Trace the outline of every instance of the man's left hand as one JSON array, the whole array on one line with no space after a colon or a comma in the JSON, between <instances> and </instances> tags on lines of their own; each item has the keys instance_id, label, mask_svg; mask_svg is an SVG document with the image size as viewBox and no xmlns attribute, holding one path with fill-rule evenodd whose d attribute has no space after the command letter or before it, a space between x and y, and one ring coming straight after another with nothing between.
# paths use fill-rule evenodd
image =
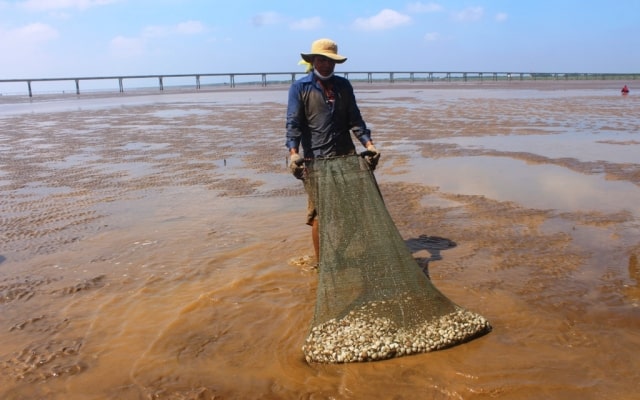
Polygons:
<instances>
[{"instance_id":1,"label":"man's left hand","mask_svg":"<svg viewBox=\"0 0 640 400\"><path fill-rule=\"evenodd\" d=\"M369 144L367 147L367 153L365 156L365 160L368 164L372 172L373 171L374 171L378 163L381 154L380 153L373 144Z\"/></svg>"}]
</instances>

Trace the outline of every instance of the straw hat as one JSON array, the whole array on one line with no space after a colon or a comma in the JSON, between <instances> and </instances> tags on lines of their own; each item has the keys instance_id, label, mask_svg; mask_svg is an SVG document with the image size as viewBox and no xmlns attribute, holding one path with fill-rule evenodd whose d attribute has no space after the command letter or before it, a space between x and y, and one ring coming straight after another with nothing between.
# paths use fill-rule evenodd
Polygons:
<instances>
[{"instance_id":1,"label":"straw hat","mask_svg":"<svg viewBox=\"0 0 640 400\"><path fill-rule=\"evenodd\" d=\"M341 63L346 62L347 58L343 56L338 54L338 48L337 44L333 41L329 39L320 39L313 42L309 53L301 53L301 57L307 62L312 63L313 56L320 55L329 58L333 60L337 63Z\"/></svg>"}]
</instances>

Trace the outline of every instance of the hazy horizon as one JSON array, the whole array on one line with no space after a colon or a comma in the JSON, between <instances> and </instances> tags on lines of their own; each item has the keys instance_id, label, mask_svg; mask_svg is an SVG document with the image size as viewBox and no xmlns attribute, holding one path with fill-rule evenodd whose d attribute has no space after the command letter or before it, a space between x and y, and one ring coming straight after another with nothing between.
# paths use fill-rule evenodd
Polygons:
<instances>
[{"instance_id":1,"label":"hazy horizon","mask_svg":"<svg viewBox=\"0 0 640 400\"><path fill-rule=\"evenodd\" d=\"M406 65L417 71L479 71L632 73L640 70L640 53L634 51L640 31L636 16L640 14L640 2L624 0L611 3L571 0L562 1L512 2L493 0L439 2L372 0L365 3L326 1L319 8L317 4L285 0L274 4L248 0L221 3L198 0L172 1L125 0L0 0L0 79L57 77L180 74L201 71L212 73L267 71L305 71L299 64L300 53L309 51L312 41L326 36L338 42L340 53L349 59L339 69L355 71L403 71Z\"/></svg>"}]
</instances>

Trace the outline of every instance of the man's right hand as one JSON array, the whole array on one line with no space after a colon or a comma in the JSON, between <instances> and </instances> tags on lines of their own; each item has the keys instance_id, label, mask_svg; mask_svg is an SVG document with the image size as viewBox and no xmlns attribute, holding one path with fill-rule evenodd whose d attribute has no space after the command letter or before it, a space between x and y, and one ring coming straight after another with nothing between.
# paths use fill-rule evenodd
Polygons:
<instances>
[{"instance_id":1,"label":"man's right hand","mask_svg":"<svg viewBox=\"0 0 640 400\"><path fill-rule=\"evenodd\" d=\"M289 167L293 175L298 179L303 179L304 177L304 170L303 159L299 154L295 153L293 153L292 155L291 153Z\"/></svg>"}]
</instances>

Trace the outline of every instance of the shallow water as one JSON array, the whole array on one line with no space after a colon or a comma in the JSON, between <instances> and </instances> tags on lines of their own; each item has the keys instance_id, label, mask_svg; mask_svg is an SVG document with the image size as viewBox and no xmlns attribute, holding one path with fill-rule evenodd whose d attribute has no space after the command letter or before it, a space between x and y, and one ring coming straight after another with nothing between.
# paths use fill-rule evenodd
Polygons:
<instances>
[{"instance_id":1,"label":"shallow water","mask_svg":"<svg viewBox=\"0 0 640 400\"><path fill-rule=\"evenodd\" d=\"M457 243L452 249L415 248L414 256L428 266L433 284L453 301L488 318L494 330L486 336L447 350L371 363L339 365L308 365L300 352L314 309L317 273L301 260L312 253L308 228L304 223L306 199L301 186L287 171L283 135L286 89L179 94L44 101L18 105L0 105L0 198L2 247L0 262L0 397L9 399L270 398L494 398L633 399L640 388L640 362L635 354L640 347L640 162L634 156L640 149L640 100L635 96L620 97L616 84L612 90L572 85L552 90L513 87L358 89L360 105L383 155L376 175L388 208L407 243L423 235L444 237Z\"/></svg>"}]
</instances>

